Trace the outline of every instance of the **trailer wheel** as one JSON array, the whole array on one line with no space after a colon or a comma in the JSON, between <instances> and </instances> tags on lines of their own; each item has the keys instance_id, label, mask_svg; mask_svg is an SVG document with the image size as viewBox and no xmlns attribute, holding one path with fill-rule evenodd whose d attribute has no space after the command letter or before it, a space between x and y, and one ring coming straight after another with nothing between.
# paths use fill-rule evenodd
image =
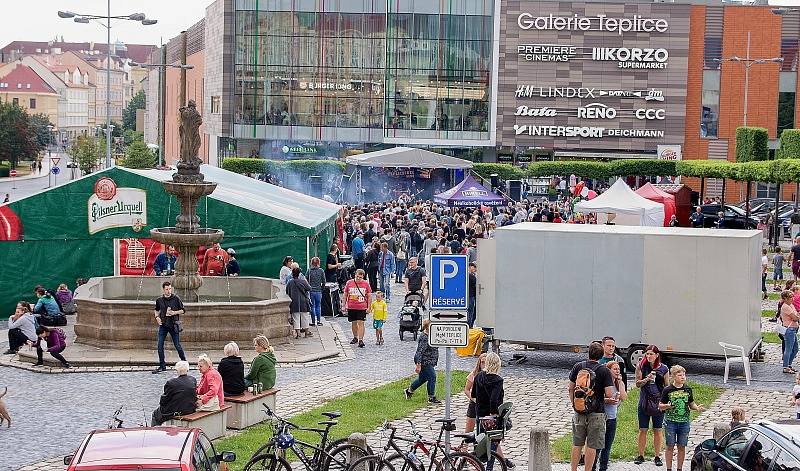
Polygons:
<instances>
[{"instance_id":1,"label":"trailer wheel","mask_svg":"<svg viewBox=\"0 0 800 471\"><path fill-rule=\"evenodd\" d=\"M644 357L646 346L639 344L632 344L626 351L626 356L625 358L627 367L630 371L634 371L638 365Z\"/></svg>"},{"instance_id":2,"label":"trailer wheel","mask_svg":"<svg viewBox=\"0 0 800 471\"><path fill-rule=\"evenodd\" d=\"M399 332L399 336L401 341L403 340L403 332L402 328Z\"/></svg>"}]
</instances>

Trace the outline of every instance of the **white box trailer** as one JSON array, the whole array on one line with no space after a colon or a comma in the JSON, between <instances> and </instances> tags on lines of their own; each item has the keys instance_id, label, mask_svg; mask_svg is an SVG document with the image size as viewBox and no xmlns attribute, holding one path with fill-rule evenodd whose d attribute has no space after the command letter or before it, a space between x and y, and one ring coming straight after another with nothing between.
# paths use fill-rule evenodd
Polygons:
<instances>
[{"instance_id":1,"label":"white box trailer","mask_svg":"<svg viewBox=\"0 0 800 471\"><path fill-rule=\"evenodd\" d=\"M557 349L582 347L607 335L613 336L629 362L640 359L647 344L655 344L669 356L722 357L721 341L741 346L758 357L761 343L760 306L760 262L763 234L759 231L600 225L522 223L497 229L494 239L480 239L478 250L478 325L494 328L494 339L538 347Z\"/></svg>"}]
</instances>

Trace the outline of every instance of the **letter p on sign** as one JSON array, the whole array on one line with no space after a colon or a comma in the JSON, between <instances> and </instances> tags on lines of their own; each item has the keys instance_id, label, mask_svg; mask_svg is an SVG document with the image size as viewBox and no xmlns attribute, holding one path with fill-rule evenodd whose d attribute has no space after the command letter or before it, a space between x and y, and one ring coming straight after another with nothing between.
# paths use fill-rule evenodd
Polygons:
<instances>
[{"instance_id":1,"label":"letter p on sign","mask_svg":"<svg viewBox=\"0 0 800 471\"><path fill-rule=\"evenodd\" d=\"M429 289L430 287L430 306L433 311L449 310L466 312L468 298L468 260L466 255L442 254L431 254Z\"/></svg>"}]
</instances>

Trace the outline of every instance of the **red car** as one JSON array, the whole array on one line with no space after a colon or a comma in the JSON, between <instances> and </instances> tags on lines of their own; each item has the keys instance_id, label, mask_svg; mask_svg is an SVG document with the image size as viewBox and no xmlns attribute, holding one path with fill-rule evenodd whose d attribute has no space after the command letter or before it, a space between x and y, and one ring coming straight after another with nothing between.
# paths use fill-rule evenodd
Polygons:
<instances>
[{"instance_id":1,"label":"red car","mask_svg":"<svg viewBox=\"0 0 800 471\"><path fill-rule=\"evenodd\" d=\"M64 458L64 463L68 466L67 471L108 471L112 470L163 471L227 471L226 462L235 461L236 455L232 452L224 452L217 454L212 443L201 430L196 428L188 429L169 427L142 427L142 428L97 430L90 433L83 441L75 454Z\"/></svg>"}]
</instances>

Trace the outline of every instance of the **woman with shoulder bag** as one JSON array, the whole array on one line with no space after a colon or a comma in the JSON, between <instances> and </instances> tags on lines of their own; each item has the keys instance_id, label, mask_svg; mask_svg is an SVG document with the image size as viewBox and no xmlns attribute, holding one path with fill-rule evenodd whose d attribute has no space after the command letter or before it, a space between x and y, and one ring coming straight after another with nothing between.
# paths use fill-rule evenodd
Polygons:
<instances>
[{"instance_id":1,"label":"woman with shoulder bag","mask_svg":"<svg viewBox=\"0 0 800 471\"><path fill-rule=\"evenodd\" d=\"M506 424L499 422L500 407L504 402L504 394L503 379L499 374L501 363L500 358L495 352L486 354L484 369L475 376L471 393L476 405L476 435L488 431L506 427ZM507 468L516 467L511 461L503 456L499 440L492 440L491 449L497 452L498 456L502 458ZM486 467L491 470L491 462Z\"/></svg>"},{"instance_id":2,"label":"woman with shoulder bag","mask_svg":"<svg viewBox=\"0 0 800 471\"><path fill-rule=\"evenodd\" d=\"M639 456L634 460L634 464L641 464L645 461L644 456L647 438L647 432L652 420L652 425L654 438L653 443L655 455L654 462L656 466L663 466L661 457L662 435L664 412L660 410L658 406L663 389L670 381L668 367L661 363L660 351L656 345L649 345L645 351L645 356L636 368L636 386L641 390L637 409L639 422L638 443Z\"/></svg>"},{"instance_id":3,"label":"woman with shoulder bag","mask_svg":"<svg viewBox=\"0 0 800 471\"><path fill-rule=\"evenodd\" d=\"M409 245L406 237L401 234L396 241L396 251L395 258L396 264L395 279L396 283L402 283L403 281L402 277L405 272L408 256Z\"/></svg>"},{"instance_id":4,"label":"woman with shoulder bag","mask_svg":"<svg viewBox=\"0 0 800 471\"><path fill-rule=\"evenodd\" d=\"M797 336L800 317L793 303L793 296L791 291L786 290L781 293L781 301L783 302L780 308L780 315L778 328L784 327L783 368L783 373L797 373L792 367L792 364L798 352Z\"/></svg>"}]
</instances>

